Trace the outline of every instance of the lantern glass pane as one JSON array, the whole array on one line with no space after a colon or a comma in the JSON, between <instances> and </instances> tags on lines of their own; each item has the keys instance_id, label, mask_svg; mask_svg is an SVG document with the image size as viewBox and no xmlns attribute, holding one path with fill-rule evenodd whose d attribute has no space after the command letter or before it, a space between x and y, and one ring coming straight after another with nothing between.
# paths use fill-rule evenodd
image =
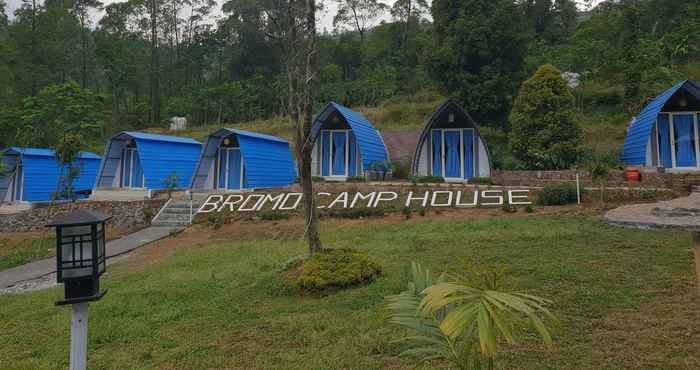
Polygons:
<instances>
[{"instance_id":1,"label":"lantern glass pane","mask_svg":"<svg viewBox=\"0 0 700 370\"><path fill-rule=\"evenodd\" d=\"M92 274L93 259L91 226L68 226L61 229L61 265L63 278L71 278L89 276Z\"/></svg>"},{"instance_id":2,"label":"lantern glass pane","mask_svg":"<svg viewBox=\"0 0 700 370\"><path fill-rule=\"evenodd\" d=\"M97 248L98 256L97 260L99 264L98 269L99 267L99 272L102 273L105 271L105 250L104 235L102 234L103 235L98 235L97 244Z\"/></svg>"}]
</instances>

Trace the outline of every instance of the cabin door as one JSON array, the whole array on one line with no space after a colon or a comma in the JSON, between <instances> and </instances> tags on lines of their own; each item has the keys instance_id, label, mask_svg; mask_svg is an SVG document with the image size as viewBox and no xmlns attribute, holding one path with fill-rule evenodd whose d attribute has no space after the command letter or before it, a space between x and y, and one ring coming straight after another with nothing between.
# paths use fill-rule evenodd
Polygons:
<instances>
[{"instance_id":1,"label":"cabin door","mask_svg":"<svg viewBox=\"0 0 700 370\"><path fill-rule=\"evenodd\" d=\"M340 177L357 176L357 157L356 140L352 131L348 130L323 130L320 137L321 141L322 161L322 176Z\"/></svg>"},{"instance_id":2,"label":"cabin door","mask_svg":"<svg viewBox=\"0 0 700 370\"><path fill-rule=\"evenodd\" d=\"M659 162L665 168L694 170L698 168L698 155L700 152L698 136L698 128L697 115L693 113L677 113L664 113L660 114L657 121Z\"/></svg>"},{"instance_id":3,"label":"cabin door","mask_svg":"<svg viewBox=\"0 0 700 370\"><path fill-rule=\"evenodd\" d=\"M144 188L144 174L136 148L125 148L122 160L122 187L127 188Z\"/></svg>"},{"instance_id":4,"label":"cabin door","mask_svg":"<svg viewBox=\"0 0 700 370\"><path fill-rule=\"evenodd\" d=\"M239 190L242 188L243 180L243 166L241 153L239 148L221 148L219 154L219 178L218 185L220 189Z\"/></svg>"},{"instance_id":5,"label":"cabin door","mask_svg":"<svg viewBox=\"0 0 700 370\"><path fill-rule=\"evenodd\" d=\"M446 180L456 181L460 181L474 177L475 168L474 157L474 129L437 129L432 131L431 137L432 141L432 175L442 177Z\"/></svg>"}]
</instances>

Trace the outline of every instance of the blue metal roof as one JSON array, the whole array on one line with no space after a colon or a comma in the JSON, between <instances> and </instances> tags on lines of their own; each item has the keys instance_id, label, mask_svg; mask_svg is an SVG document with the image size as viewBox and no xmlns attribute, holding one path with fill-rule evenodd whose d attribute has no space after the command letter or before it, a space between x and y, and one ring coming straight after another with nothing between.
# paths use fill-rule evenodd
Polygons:
<instances>
[{"instance_id":1,"label":"blue metal roof","mask_svg":"<svg viewBox=\"0 0 700 370\"><path fill-rule=\"evenodd\" d=\"M3 152L19 154L29 156L37 156L54 157L55 153L53 150L44 148L29 148L15 147L11 147L4 150ZM93 153L89 152L82 152L79 154L79 158L92 159L101 159L101 157Z\"/></svg>"},{"instance_id":2,"label":"blue metal roof","mask_svg":"<svg viewBox=\"0 0 700 370\"><path fill-rule=\"evenodd\" d=\"M126 134L136 139L157 141L164 142L180 143L191 144L197 144L201 145L201 143L191 138L187 137L182 137L166 135L138 132L133 132L132 131L120 133L122 134Z\"/></svg>"},{"instance_id":3,"label":"blue metal roof","mask_svg":"<svg viewBox=\"0 0 700 370\"><path fill-rule=\"evenodd\" d=\"M336 111L345 119L352 130L357 140L364 171L368 170L371 163L384 161L388 160L388 151L382 138L378 130L370 123L368 119L361 114L332 101L318 116L312 128L312 134L315 139L331 112Z\"/></svg>"},{"instance_id":4,"label":"blue metal roof","mask_svg":"<svg viewBox=\"0 0 700 370\"><path fill-rule=\"evenodd\" d=\"M217 153L223 139L232 134L236 135L241 152L245 173L245 183L242 187L247 189L258 188L271 188L288 186L293 184L296 174L295 164L293 159L288 141L278 137L236 129L223 128L209 135L204 148L192 182L192 188L199 189L209 186L213 189L213 181L206 181L213 178L213 167Z\"/></svg>"},{"instance_id":5,"label":"blue metal roof","mask_svg":"<svg viewBox=\"0 0 700 370\"><path fill-rule=\"evenodd\" d=\"M137 151L144 176L145 188L155 190L167 188L164 180L174 173L178 176L178 188L188 188L200 155L202 144L190 138L135 132L123 132L113 136L108 143L100 169L96 187L103 188L118 187L119 169L126 138L133 138L136 144Z\"/></svg>"},{"instance_id":6,"label":"blue metal roof","mask_svg":"<svg viewBox=\"0 0 700 370\"><path fill-rule=\"evenodd\" d=\"M54 151L49 149L35 148L25 148L11 147L3 152L21 156L20 176L21 180L21 200L29 202L40 201L52 201L52 196L58 189L60 175L65 175L65 171L61 171L61 165L54 157ZM82 152L80 158L72 164L80 168L80 174L73 182L74 191L92 190L99 166L101 158L93 153Z\"/></svg>"},{"instance_id":7,"label":"blue metal roof","mask_svg":"<svg viewBox=\"0 0 700 370\"><path fill-rule=\"evenodd\" d=\"M641 112L634 122L629 128L625 139L622 157L622 159L626 165L642 165L646 164L647 145L655 123L659 114L668 101L681 89L686 89L695 94L700 91L700 87L691 81L686 80L679 83L652 100Z\"/></svg>"}]
</instances>

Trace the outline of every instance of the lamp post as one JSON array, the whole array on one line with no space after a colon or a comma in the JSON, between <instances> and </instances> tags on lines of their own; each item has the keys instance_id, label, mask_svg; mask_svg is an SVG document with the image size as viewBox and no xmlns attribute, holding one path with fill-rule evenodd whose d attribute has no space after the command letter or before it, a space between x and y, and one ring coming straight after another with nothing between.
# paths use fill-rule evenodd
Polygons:
<instances>
[{"instance_id":1,"label":"lamp post","mask_svg":"<svg viewBox=\"0 0 700 370\"><path fill-rule=\"evenodd\" d=\"M72 305L70 365L70 370L85 370L87 359L88 302L99 300L106 294L107 290L100 290L99 279L106 269L105 238L105 222L111 218L92 211L80 209L69 214L56 217L46 226L56 228L56 248L57 282L64 284L64 299L55 303L57 305Z\"/></svg>"}]
</instances>

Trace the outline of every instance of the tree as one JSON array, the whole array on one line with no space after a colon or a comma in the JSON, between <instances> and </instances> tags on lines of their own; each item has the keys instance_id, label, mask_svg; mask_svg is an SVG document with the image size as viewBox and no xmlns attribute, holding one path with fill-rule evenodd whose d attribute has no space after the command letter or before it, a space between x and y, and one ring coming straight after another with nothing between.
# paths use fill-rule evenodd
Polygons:
<instances>
[{"instance_id":1,"label":"tree","mask_svg":"<svg viewBox=\"0 0 700 370\"><path fill-rule=\"evenodd\" d=\"M522 80L524 55L527 36L527 27L520 10L513 0L435 0L431 8L434 21L434 37L429 64L430 72L446 93L455 97L476 120L485 123L504 122L519 84Z\"/></svg>"},{"instance_id":2,"label":"tree","mask_svg":"<svg viewBox=\"0 0 700 370\"><path fill-rule=\"evenodd\" d=\"M298 165L298 171L302 188L305 220L307 225L305 229L310 255L322 251L318 228L318 218L313 189L311 162L314 141L312 134L314 99L317 88L318 58L316 23L316 0L288 0L285 20L287 27L285 35L285 45L284 52L288 86L288 110L292 123L295 128L295 143Z\"/></svg>"},{"instance_id":3,"label":"tree","mask_svg":"<svg viewBox=\"0 0 700 370\"><path fill-rule=\"evenodd\" d=\"M573 119L574 99L565 81L561 76L562 72L552 65L542 65L531 78L524 82L517 98L510 116L511 131L510 136L510 145L514 156L524 162L529 169L545 170L566 169L576 163L580 153L581 131Z\"/></svg>"},{"instance_id":4,"label":"tree","mask_svg":"<svg viewBox=\"0 0 700 370\"><path fill-rule=\"evenodd\" d=\"M70 81L64 84L56 85L50 85L40 91L36 97L29 97L24 99L21 114L22 125L20 142L26 146L35 146L52 147L58 139L65 137L69 134L80 135L81 140L90 144L96 144L102 141L102 133L103 123L100 108L101 101L100 97L89 90L83 89L74 81Z\"/></svg>"},{"instance_id":5,"label":"tree","mask_svg":"<svg viewBox=\"0 0 700 370\"><path fill-rule=\"evenodd\" d=\"M426 0L397 0L393 5L391 9L391 14L394 19L404 24L403 43L405 44L410 35L413 28L412 25L420 23L423 17L429 10L429 6Z\"/></svg>"},{"instance_id":6,"label":"tree","mask_svg":"<svg viewBox=\"0 0 700 370\"><path fill-rule=\"evenodd\" d=\"M364 42L367 29L378 19L382 17L383 13L387 11L388 7L387 5L376 0L336 0L338 3L338 11L333 20L334 27L338 28L345 26L353 28L360 34L361 41Z\"/></svg>"},{"instance_id":7,"label":"tree","mask_svg":"<svg viewBox=\"0 0 700 370\"><path fill-rule=\"evenodd\" d=\"M72 10L78 18L80 22L81 48L81 84L82 88L87 88L88 71L88 36L90 33L89 27L91 24L89 16L89 11L92 9L96 9L102 7L102 3L98 0L75 0Z\"/></svg>"},{"instance_id":8,"label":"tree","mask_svg":"<svg viewBox=\"0 0 700 370\"><path fill-rule=\"evenodd\" d=\"M80 156L81 150L84 144L83 139L80 134L65 132L52 147L55 153L55 158L60 165L60 172L56 191L53 196L54 200L63 199L75 200L73 183L80 175L81 169L78 160Z\"/></svg>"}]
</instances>

